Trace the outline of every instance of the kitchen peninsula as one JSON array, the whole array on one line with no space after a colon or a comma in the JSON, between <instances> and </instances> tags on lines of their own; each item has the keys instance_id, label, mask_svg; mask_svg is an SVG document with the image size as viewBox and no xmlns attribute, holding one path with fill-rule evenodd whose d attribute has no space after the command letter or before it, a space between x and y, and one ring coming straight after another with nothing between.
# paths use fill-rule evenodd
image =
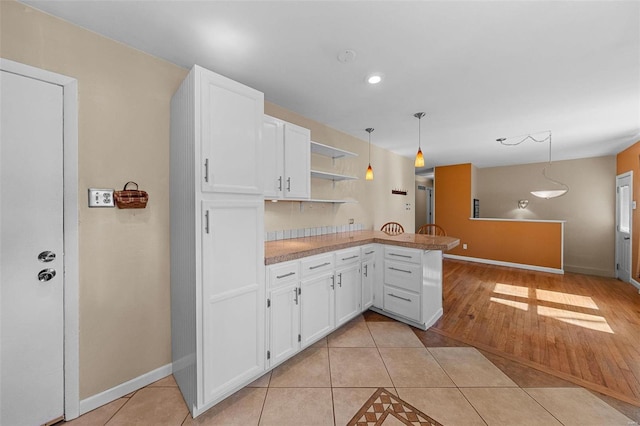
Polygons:
<instances>
[{"instance_id":1,"label":"kitchen peninsula","mask_svg":"<svg viewBox=\"0 0 640 426\"><path fill-rule=\"evenodd\" d=\"M269 265L335 250L368 244L377 243L426 250L448 251L459 245L459 239L454 237L425 235L419 234L405 233L398 235L390 235L380 231L350 231L310 237L265 242L265 265Z\"/></svg>"},{"instance_id":2,"label":"kitchen peninsula","mask_svg":"<svg viewBox=\"0 0 640 426\"><path fill-rule=\"evenodd\" d=\"M431 326L442 314L442 253L457 246L460 242L458 238L405 233L398 235L389 235L380 231L353 231L318 236L265 242L265 254L267 297L267 368L272 368L328 334L365 310L369 309L424 330Z\"/></svg>"}]
</instances>

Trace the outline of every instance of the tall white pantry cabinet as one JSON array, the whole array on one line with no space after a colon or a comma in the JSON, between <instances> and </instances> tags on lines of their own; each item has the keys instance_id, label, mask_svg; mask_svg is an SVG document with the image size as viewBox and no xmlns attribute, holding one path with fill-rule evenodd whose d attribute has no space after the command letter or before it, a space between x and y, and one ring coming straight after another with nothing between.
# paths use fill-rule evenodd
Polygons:
<instances>
[{"instance_id":1,"label":"tall white pantry cabinet","mask_svg":"<svg viewBox=\"0 0 640 426\"><path fill-rule=\"evenodd\" d=\"M264 106L263 93L195 65L173 97L171 103L170 194L171 216L171 292L173 373L192 415L196 416L223 399L264 371L265 355L264 209L261 135Z\"/></svg>"}]
</instances>

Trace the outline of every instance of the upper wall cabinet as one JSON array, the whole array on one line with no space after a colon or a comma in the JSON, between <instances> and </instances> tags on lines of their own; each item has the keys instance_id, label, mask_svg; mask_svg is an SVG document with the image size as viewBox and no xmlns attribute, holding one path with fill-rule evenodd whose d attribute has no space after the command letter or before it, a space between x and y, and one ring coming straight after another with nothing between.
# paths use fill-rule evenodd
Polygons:
<instances>
[{"instance_id":1,"label":"upper wall cabinet","mask_svg":"<svg viewBox=\"0 0 640 426\"><path fill-rule=\"evenodd\" d=\"M264 114L262 141L263 139L264 167L264 196L268 199L310 199L310 130L304 128Z\"/></svg>"},{"instance_id":2,"label":"upper wall cabinet","mask_svg":"<svg viewBox=\"0 0 640 426\"><path fill-rule=\"evenodd\" d=\"M202 192L254 194L259 195L263 192L262 171L257 165L262 164L262 146L260 142L260 133L264 102L262 93L220 75L202 69L198 81L200 88L196 88L196 120L200 123L202 159Z\"/></svg>"}]
</instances>

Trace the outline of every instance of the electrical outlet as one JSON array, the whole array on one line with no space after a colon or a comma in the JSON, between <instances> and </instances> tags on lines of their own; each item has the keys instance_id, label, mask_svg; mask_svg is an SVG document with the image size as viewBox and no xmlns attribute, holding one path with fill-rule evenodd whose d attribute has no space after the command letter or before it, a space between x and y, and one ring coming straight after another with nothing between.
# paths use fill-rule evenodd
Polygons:
<instances>
[{"instance_id":1,"label":"electrical outlet","mask_svg":"<svg viewBox=\"0 0 640 426\"><path fill-rule=\"evenodd\" d=\"M354 224L354 219L352 218L350 218L348 223L351 225Z\"/></svg>"},{"instance_id":2,"label":"electrical outlet","mask_svg":"<svg viewBox=\"0 0 640 426\"><path fill-rule=\"evenodd\" d=\"M464 243L462 248L463 248L465 251L468 247L466 243Z\"/></svg>"},{"instance_id":3,"label":"electrical outlet","mask_svg":"<svg viewBox=\"0 0 640 426\"><path fill-rule=\"evenodd\" d=\"M114 189L98 189L90 188L88 191L88 203L89 207L113 207L115 206L113 197Z\"/></svg>"}]
</instances>

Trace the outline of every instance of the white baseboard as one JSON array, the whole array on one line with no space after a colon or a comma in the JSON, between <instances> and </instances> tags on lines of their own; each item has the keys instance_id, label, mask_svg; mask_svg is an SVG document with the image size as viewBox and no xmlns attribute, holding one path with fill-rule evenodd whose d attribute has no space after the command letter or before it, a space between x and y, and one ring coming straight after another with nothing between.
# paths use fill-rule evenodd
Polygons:
<instances>
[{"instance_id":1,"label":"white baseboard","mask_svg":"<svg viewBox=\"0 0 640 426\"><path fill-rule=\"evenodd\" d=\"M470 257L448 254L444 253L444 257L447 258L460 260L493 265L510 267L531 270L536 271L553 273L558 274L565 274L563 269L552 268L533 265L523 264L508 262L487 259Z\"/></svg>"},{"instance_id":2,"label":"white baseboard","mask_svg":"<svg viewBox=\"0 0 640 426\"><path fill-rule=\"evenodd\" d=\"M79 416L106 404L144 387L169 375L172 374L172 364L170 363L163 366L100 393L80 401Z\"/></svg>"},{"instance_id":3,"label":"white baseboard","mask_svg":"<svg viewBox=\"0 0 640 426\"><path fill-rule=\"evenodd\" d=\"M631 284L638 289L638 290L640 294L640 282L637 281L633 278L630 279L630 284Z\"/></svg>"}]
</instances>

